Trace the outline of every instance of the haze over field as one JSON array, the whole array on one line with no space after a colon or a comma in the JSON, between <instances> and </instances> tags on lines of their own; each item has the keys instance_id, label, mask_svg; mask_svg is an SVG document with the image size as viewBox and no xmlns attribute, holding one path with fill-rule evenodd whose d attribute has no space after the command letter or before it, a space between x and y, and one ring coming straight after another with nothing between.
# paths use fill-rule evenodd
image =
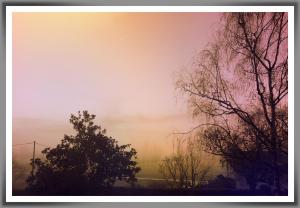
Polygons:
<instances>
[{"instance_id":1,"label":"haze over field","mask_svg":"<svg viewBox=\"0 0 300 208\"><path fill-rule=\"evenodd\" d=\"M172 150L170 134L175 131L185 131L195 125L181 96L175 91L174 82L176 73L182 69L189 66L195 53L206 45L213 35L214 27L218 22L220 14L213 13L41 13L14 13L13 18L13 144L37 141L43 145L54 146L62 139L64 134L71 134L72 130L68 120L71 113L75 113L79 110L87 110L97 116L96 120L102 127L107 129L108 135L117 139L121 144L130 143L138 152L139 160L159 160ZM32 154L32 145L13 148L15 159L21 158L29 160Z\"/></svg>"}]
</instances>

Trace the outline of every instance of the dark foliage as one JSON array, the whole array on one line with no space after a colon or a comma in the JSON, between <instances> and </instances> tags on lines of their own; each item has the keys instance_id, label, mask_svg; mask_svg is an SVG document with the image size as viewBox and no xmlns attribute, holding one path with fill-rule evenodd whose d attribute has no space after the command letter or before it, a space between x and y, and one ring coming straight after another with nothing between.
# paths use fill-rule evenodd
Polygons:
<instances>
[{"instance_id":1,"label":"dark foliage","mask_svg":"<svg viewBox=\"0 0 300 208\"><path fill-rule=\"evenodd\" d=\"M106 131L99 126L94 124L95 115L91 115L86 110L82 114L78 111L78 116L71 115L70 122L76 132L75 136L69 135L65 135L63 140L54 148L47 148L42 151L46 158L45 162L39 159L35 160L36 172L27 178L27 190L31 193L39 195L47 194L52 195L71 195L99 193L101 190L108 189L114 184L116 180L124 180L130 183L136 182L135 174L140 171L135 162L137 151L128 145L119 145L116 140L105 135Z\"/></svg>"},{"instance_id":2,"label":"dark foliage","mask_svg":"<svg viewBox=\"0 0 300 208\"><path fill-rule=\"evenodd\" d=\"M206 151L212 152L214 154L222 155L223 161L230 165L233 171L241 176L245 177L249 187L253 190L257 188L258 183L265 183L272 187L275 180L272 161L272 153L269 147L260 142L259 138L261 135L252 127L244 124L242 121L238 120L238 129L234 130L217 127L210 127L205 130L203 136L206 142ZM278 152L278 170L279 176L283 179L287 174L288 167L287 147L287 109L278 109L277 123L278 139L280 147L280 152ZM252 114L252 119L256 122L261 130L269 138L267 127L266 123L261 120L260 121L261 113L262 112L258 111Z\"/></svg>"},{"instance_id":3,"label":"dark foliage","mask_svg":"<svg viewBox=\"0 0 300 208\"><path fill-rule=\"evenodd\" d=\"M222 175L218 175L214 180L210 181L208 185L207 185L203 188L205 189L222 190L234 190L236 187L236 183L233 178L226 177Z\"/></svg>"},{"instance_id":4,"label":"dark foliage","mask_svg":"<svg viewBox=\"0 0 300 208\"><path fill-rule=\"evenodd\" d=\"M268 190L262 190L262 189L255 191L251 190L229 189L222 189L224 190L216 189L212 189L204 187L200 189L164 189L142 188L137 188L117 187L113 187L115 188L108 189L103 192L96 194L100 196L106 195L104 196L272 196L273 194ZM29 196L33 194L24 191L19 191L14 191L13 196ZM287 196L287 191L282 191L279 195L283 196ZM42 193L36 195L47 195ZM79 195L90 195L85 193ZM50 195L52 194L47 194Z\"/></svg>"}]
</instances>

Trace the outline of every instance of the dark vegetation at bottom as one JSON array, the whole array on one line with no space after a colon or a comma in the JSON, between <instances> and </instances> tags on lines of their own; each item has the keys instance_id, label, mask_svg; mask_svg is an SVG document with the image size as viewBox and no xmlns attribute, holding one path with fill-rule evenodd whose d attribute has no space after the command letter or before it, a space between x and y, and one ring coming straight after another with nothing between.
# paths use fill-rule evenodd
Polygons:
<instances>
[{"instance_id":1,"label":"dark vegetation at bottom","mask_svg":"<svg viewBox=\"0 0 300 208\"><path fill-rule=\"evenodd\" d=\"M272 196L271 192L264 190L250 190L228 189L221 190L209 189L196 190L168 189L157 189L139 188L117 187L108 189L104 189L96 193L79 193L69 194L63 193L51 194L47 194L47 196L71 196L69 195L82 196L90 195L95 196ZM13 196L29 196L32 195L23 190L13 191ZM288 195L287 191L282 191L279 195L283 196ZM36 193L35 196L39 196Z\"/></svg>"},{"instance_id":2,"label":"dark vegetation at bottom","mask_svg":"<svg viewBox=\"0 0 300 208\"><path fill-rule=\"evenodd\" d=\"M138 180L135 175L142 169L137 164L136 150L127 145L119 145L117 141L111 137L105 135L106 132L101 127L94 124L95 115L89 114L86 110L82 113L78 112L78 116L71 115L70 121L77 134L73 135L65 135L64 139L54 148L47 148L43 150L46 160L37 159L31 159L32 171L26 181L28 186L22 191L14 190L13 195L50 196L80 196L84 195L97 196L101 195L120 196L202 196L231 196L288 195L283 182L279 184L280 189L277 188L273 169L263 169L264 166L257 162L245 166L246 162L240 163L234 161L231 163L234 170L246 178L249 190L241 189L237 189L237 181L231 177L220 175L209 181L208 180L206 185L199 183L205 181L205 169L201 175L200 180L196 180L199 175L195 173L189 178L189 171L196 173L196 169L190 169L186 161L198 161L193 157L183 158L181 153L172 158L166 166L170 172L168 178L173 177L166 185L161 184L157 188L137 185ZM279 173L282 177L287 174L287 165L280 165ZM118 181L126 182L127 187L120 187L115 184ZM287 164L287 157L281 157L285 162L282 164ZM267 154L259 153L268 159ZM254 154L246 154L251 156Z\"/></svg>"}]
</instances>

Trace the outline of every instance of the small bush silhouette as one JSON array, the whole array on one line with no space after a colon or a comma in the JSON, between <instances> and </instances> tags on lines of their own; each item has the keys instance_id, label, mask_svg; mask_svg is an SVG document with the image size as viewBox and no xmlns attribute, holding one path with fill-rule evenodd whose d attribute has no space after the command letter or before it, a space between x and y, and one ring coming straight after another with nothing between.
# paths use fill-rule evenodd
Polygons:
<instances>
[{"instance_id":1,"label":"small bush silhouette","mask_svg":"<svg viewBox=\"0 0 300 208\"><path fill-rule=\"evenodd\" d=\"M236 188L236 183L234 179L227 177L226 177L222 175L218 175L214 180L210 181L208 185L206 185L206 188L211 189L221 190L228 189L232 190Z\"/></svg>"}]
</instances>

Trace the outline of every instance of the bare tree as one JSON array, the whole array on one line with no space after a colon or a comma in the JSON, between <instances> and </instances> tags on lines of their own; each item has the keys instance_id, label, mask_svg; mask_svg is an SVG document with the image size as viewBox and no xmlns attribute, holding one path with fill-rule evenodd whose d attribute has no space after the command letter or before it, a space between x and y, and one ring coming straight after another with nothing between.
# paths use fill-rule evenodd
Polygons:
<instances>
[{"instance_id":1,"label":"bare tree","mask_svg":"<svg viewBox=\"0 0 300 208\"><path fill-rule=\"evenodd\" d=\"M280 191L280 171L279 158L281 154L287 154L287 145L282 145L283 138L287 138L287 130L283 135L279 127L284 123L279 123L279 114L287 103L288 85L288 65L287 42L288 37L287 26L288 21L286 13L226 13L223 17L224 24L217 33L218 37L215 42L210 43L207 48L203 50L196 56L192 67L192 71L185 74L180 77L178 83L179 88L188 96L189 102L195 116L205 113L210 122L205 124L218 128L222 133L223 141L228 144L232 144L233 148L238 142L240 148L245 152L249 146L249 140L258 147L258 146L272 155L271 164L274 175L274 183L278 191ZM251 133L246 137L239 137L231 132L238 131L241 123L247 126ZM259 111L260 116L254 116ZM219 149L215 151L223 154Z\"/></svg>"},{"instance_id":2,"label":"bare tree","mask_svg":"<svg viewBox=\"0 0 300 208\"><path fill-rule=\"evenodd\" d=\"M254 129L240 120L237 120L238 128L230 128L230 126L221 128L217 126L211 126L203 130L200 135L205 145L205 150L210 153L221 156L226 163L238 174L245 177L246 180L251 189L254 190L258 182L262 182L272 184L274 180L272 161L272 155L267 147L260 142L258 138L260 135L256 133ZM279 146L284 153L287 148L287 111L279 111L278 116L278 126ZM281 176L287 173L287 155L281 152L278 163L278 168L279 166ZM262 122L261 121L261 112L257 112L251 116L253 117L262 131L267 131L268 125Z\"/></svg>"},{"instance_id":3,"label":"bare tree","mask_svg":"<svg viewBox=\"0 0 300 208\"><path fill-rule=\"evenodd\" d=\"M174 150L173 154L165 158L163 162L161 163L160 168L161 172L168 182L171 187L176 188L191 188L193 189L200 186L202 181L203 181L207 178L209 171L209 167L204 163L204 159L203 152L199 147L198 141L194 138L190 138L183 139L185 138L177 138L174 143Z\"/></svg>"}]
</instances>

